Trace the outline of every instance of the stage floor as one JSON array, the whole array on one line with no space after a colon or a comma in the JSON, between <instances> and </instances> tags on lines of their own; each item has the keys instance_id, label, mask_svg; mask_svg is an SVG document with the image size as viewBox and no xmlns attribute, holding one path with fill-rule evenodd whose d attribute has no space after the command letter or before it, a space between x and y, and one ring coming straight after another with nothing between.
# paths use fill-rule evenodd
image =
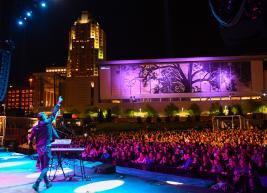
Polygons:
<instances>
[{"instance_id":1,"label":"stage floor","mask_svg":"<svg viewBox=\"0 0 267 193\"><path fill-rule=\"evenodd\" d=\"M63 175L58 172L54 181L52 182L53 186L49 189L45 189L43 182L40 185L40 192L51 193L93 193L97 192L106 193L164 193L202 193L217 192L207 189L213 182L206 180L189 178L146 171L129 168L117 167L116 169L117 173L111 174L100 174L94 173L90 175L91 179L90 181L83 180L79 177L74 176L70 181L65 181ZM38 176L39 172L35 167L36 160L31 160L29 156L21 154L6 152L0 152L0 193L31 193L36 192L31 188L33 183ZM70 167L63 170L72 176L73 171Z\"/></svg>"}]
</instances>

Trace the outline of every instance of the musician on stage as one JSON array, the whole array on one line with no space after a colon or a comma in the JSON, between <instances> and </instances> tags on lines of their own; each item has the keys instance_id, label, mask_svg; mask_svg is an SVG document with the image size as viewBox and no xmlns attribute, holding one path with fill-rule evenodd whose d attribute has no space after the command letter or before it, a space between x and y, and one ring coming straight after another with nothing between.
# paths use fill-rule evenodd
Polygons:
<instances>
[{"instance_id":1,"label":"musician on stage","mask_svg":"<svg viewBox=\"0 0 267 193\"><path fill-rule=\"evenodd\" d=\"M53 185L49 182L47 174L50 161L52 157L51 152L51 143L55 138L59 138L59 137L55 129L52 124L60 108L61 103L64 99L60 96L58 99L56 106L54 108L52 115L48 118L44 112L39 112L37 116L38 120L38 124L37 125L33 127L31 134L29 137L29 142L31 143L35 136L36 142L36 147L38 155L39 160L40 158L41 168L41 174L33 185L32 187L35 191L39 192L39 185L43 178L46 185L46 188L49 188Z\"/></svg>"}]
</instances>

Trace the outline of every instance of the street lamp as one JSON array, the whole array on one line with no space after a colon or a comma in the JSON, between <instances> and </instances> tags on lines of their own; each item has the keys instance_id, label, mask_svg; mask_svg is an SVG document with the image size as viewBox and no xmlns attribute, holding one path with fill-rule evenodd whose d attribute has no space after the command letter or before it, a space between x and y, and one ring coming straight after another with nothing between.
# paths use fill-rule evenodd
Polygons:
<instances>
[{"instance_id":1,"label":"street lamp","mask_svg":"<svg viewBox=\"0 0 267 193\"><path fill-rule=\"evenodd\" d=\"M262 90L261 93L261 98L262 100L266 100L267 98L267 91L266 90Z\"/></svg>"},{"instance_id":2,"label":"street lamp","mask_svg":"<svg viewBox=\"0 0 267 193\"><path fill-rule=\"evenodd\" d=\"M130 96L130 103L132 103L133 105L132 109L133 108L134 111L134 102L135 104L136 100L135 96Z\"/></svg>"},{"instance_id":3,"label":"street lamp","mask_svg":"<svg viewBox=\"0 0 267 193\"><path fill-rule=\"evenodd\" d=\"M29 86L31 90L32 86L33 78L29 78L28 82L29 80Z\"/></svg>"},{"instance_id":4,"label":"street lamp","mask_svg":"<svg viewBox=\"0 0 267 193\"><path fill-rule=\"evenodd\" d=\"M6 111L5 104L2 104L3 110L3 115L5 116L6 115Z\"/></svg>"}]
</instances>

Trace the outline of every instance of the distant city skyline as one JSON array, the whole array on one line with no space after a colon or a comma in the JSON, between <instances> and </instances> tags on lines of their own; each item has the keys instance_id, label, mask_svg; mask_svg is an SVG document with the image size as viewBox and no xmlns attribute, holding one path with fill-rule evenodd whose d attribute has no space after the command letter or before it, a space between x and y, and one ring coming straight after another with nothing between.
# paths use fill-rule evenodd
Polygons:
<instances>
[{"instance_id":1,"label":"distant city skyline","mask_svg":"<svg viewBox=\"0 0 267 193\"><path fill-rule=\"evenodd\" d=\"M14 19L34 1L30 0L21 1L19 0L4 0L0 2L0 28L1 26L0 38L5 39L11 37L15 40L16 46L12 61L10 81L11 84L26 84L29 77L33 72L38 72L45 71L45 67L54 65L59 66L66 66L67 64L69 38L69 32L73 23L80 15L82 11L89 10L103 28L107 35L107 60L118 60L130 59L183 57L232 55L261 54L267 52L267 48L266 39L260 37L256 40L252 39L247 40L245 35L253 34L253 29L257 29L261 34L265 34L266 18L266 13L263 13L260 19L251 24L246 24L239 22L244 25L230 28L222 28L212 13L207 1L190 1L182 2L173 0L163 1L121 1L94 0L88 1L83 0L67 1L48 1L47 9L39 11L33 14L32 21L22 28L17 27ZM233 45L229 41L232 37L237 38ZM230 36L233 34L238 34L235 36Z\"/></svg>"}]
</instances>

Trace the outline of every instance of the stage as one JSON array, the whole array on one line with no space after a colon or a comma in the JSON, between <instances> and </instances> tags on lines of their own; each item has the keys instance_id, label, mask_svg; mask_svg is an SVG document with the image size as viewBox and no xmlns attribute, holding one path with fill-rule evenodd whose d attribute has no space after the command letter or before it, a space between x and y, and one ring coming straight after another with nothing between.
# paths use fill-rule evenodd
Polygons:
<instances>
[{"instance_id":1,"label":"stage","mask_svg":"<svg viewBox=\"0 0 267 193\"><path fill-rule=\"evenodd\" d=\"M208 180L196 179L164 174L123 167L116 167L116 173L108 174L90 173L87 180L82 180L82 178L78 176L74 176L65 180L60 169L56 174L56 177L52 183L54 185L50 188L46 189L42 181L40 185L40 192L51 193L92 193L96 192L109 193L146 193L150 192L157 193L201 193L216 192L208 189L208 188L213 182ZM35 167L36 161L31 159L31 157L23 154L8 152L0 152L0 192L5 193L34 193L35 191L31 188L33 183L38 176L40 171ZM73 176L73 169L71 165L63 164L66 175ZM70 159L67 163L71 163ZM55 171L51 170L52 174Z\"/></svg>"}]
</instances>

